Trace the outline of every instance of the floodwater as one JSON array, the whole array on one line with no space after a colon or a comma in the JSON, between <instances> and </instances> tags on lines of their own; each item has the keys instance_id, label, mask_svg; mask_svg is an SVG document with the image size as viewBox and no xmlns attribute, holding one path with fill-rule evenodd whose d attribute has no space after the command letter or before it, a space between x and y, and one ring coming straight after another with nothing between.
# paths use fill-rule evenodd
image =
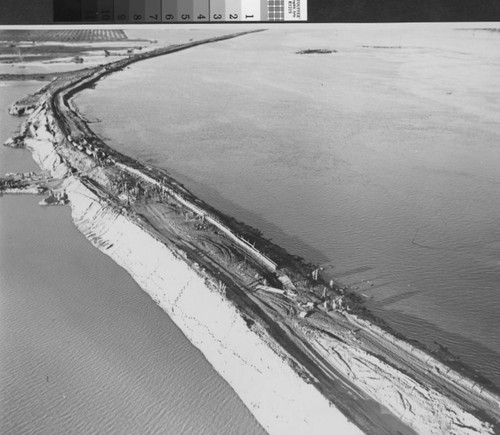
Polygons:
<instances>
[{"instance_id":1,"label":"floodwater","mask_svg":"<svg viewBox=\"0 0 500 435\"><path fill-rule=\"evenodd\" d=\"M478 29L486 24L440 24L276 26L262 32L142 62L99 83L95 90L87 90L76 100L79 107L93 123L92 127L119 151L169 170L178 180L215 207L255 227L293 253L324 266L324 277L333 277L367 298L369 307L404 334L433 346L438 342L500 386L500 189L500 64L498 60L500 33ZM296 54L300 49L331 49L331 54Z\"/></svg>"},{"instance_id":2,"label":"floodwater","mask_svg":"<svg viewBox=\"0 0 500 435\"><path fill-rule=\"evenodd\" d=\"M265 433L228 384L218 375L198 350L194 348L170 319L132 279L129 275L109 258L95 249L72 224L69 207L38 207L39 196L0 196L0 425L2 434L65 434L69 433L102 434L146 433L170 434L206 434ZM17 130L20 120L6 114L8 104L41 87L43 83L21 82L0 83L0 100L3 106L0 116L0 138L2 142ZM37 169L28 152L0 147L0 169L2 173Z\"/></svg>"}]
</instances>

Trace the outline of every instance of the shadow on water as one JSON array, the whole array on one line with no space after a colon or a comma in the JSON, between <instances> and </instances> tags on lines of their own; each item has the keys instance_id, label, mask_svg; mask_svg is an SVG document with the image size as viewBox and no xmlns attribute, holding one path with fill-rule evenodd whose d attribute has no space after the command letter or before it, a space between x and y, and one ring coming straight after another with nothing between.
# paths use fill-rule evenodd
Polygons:
<instances>
[{"instance_id":1,"label":"shadow on water","mask_svg":"<svg viewBox=\"0 0 500 435\"><path fill-rule=\"evenodd\" d=\"M336 279L343 278L351 275L363 273L373 269L373 267L369 266L361 266L356 268L355 268L342 272L338 273L334 273L333 272L332 277Z\"/></svg>"},{"instance_id":2,"label":"shadow on water","mask_svg":"<svg viewBox=\"0 0 500 435\"><path fill-rule=\"evenodd\" d=\"M417 295L420 294L420 291L414 290L415 291L410 291L380 299L377 300L377 306L380 308L386 307L390 305ZM379 287L383 284L379 284L381 285L371 287L369 290L378 287ZM384 284L387 285L388 283Z\"/></svg>"},{"instance_id":3,"label":"shadow on water","mask_svg":"<svg viewBox=\"0 0 500 435\"><path fill-rule=\"evenodd\" d=\"M369 289L364 290L365 292L367 291L374 290L379 288L388 287L392 284L394 284L390 281L386 281L388 282L383 282L376 285L373 285L368 288Z\"/></svg>"},{"instance_id":4,"label":"shadow on water","mask_svg":"<svg viewBox=\"0 0 500 435\"><path fill-rule=\"evenodd\" d=\"M287 250L288 253L302 257L307 262L318 264L330 263L331 259L327 257L321 252L301 239L297 237L284 232L279 227L263 218L257 214L236 204L220 195L216 190L185 175L169 168L161 168L170 174L193 193L212 206L221 212L259 230L265 238ZM154 165L157 163L151 159L146 162Z\"/></svg>"},{"instance_id":5,"label":"shadow on water","mask_svg":"<svg viewBox=\"0 0 500 435\"><path fill-rule=\"evenodd\" d=\"M500 368L491 362L500 360L500 354L479 343L458 334L450 333L427 321L398 311L387 310L385 307L418 294L420 292L412 290L377 301L369 298L366 306L377 316L387 321L387 324L403 334L409 339L419 341L432 350L444 346L452 353L449 355L461 354L461 357L450 356L452 359L466 366L474 373L479 374L470 367L485 367L481 374L485 384L491 383L496 386L500 385ZM237 205L223 197L215 190L184 175L170 169L169 173L200 197L223 212L259 229L263 232L264 237L273 237L275 243L279 244L292 254L300 255L309 261L326 266L325 275L337 279L358 275L373 270L372 266L361 266L337 273L332 273L335 266L330 259L313 247L297 237L291 236L260 216ZM375 289L390 286L391 281L383 281L357 292L368 292ZM372 278L368 282L383 278L393 275L385 273ZM363 280L359 283L367 282Z\"/></svg>"}]
</instances>

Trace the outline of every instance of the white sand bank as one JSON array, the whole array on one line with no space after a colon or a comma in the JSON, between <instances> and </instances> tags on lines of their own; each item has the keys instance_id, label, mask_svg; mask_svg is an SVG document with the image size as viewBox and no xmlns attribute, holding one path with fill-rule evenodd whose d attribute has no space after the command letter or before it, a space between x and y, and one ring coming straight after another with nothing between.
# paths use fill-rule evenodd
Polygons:
<instances>
[{"instance_id":1,"label":"white sand bank","mask_svg":"<svg viewBox=\"0 0 500 435\"><path fill-rule=\"evenodd\" d=\"M207 359L222 376L227 380L265 429L274 434L306 433L317 434L335 432L345 434L362 433L359 429L334 407L311 385L307 384L249 328L238 312L223 296L211 289L199 275L165 246L129 220L98 201L85 187L74 179L67 184L67 191L71 201L72 215L78 228L102 251L127 270L139 284L169 315L194 345L201 350Z\"/></svg>"},{"instance_id":2,"label":"white sand bank","mask_svg":"<svg viewBox=\"0 0 500 435\"><path fill-rule=\"evenodd\" d=\"M147 232L131 219L112 208L74 177L68 177L64 184L71 203L72 215L78 229L99 249L128 271L136 281L174 321L187 337L205 356L212 365L228 382L266 430L274 434L306 433L317 434L334 432L344 434L363 433L311 385L302 380L248 325L231 303L213 288L213 284L185 262L183 258ZM492 433L491 428L469 413L464 411L437 391L426 389L414 380L361 350L336 342L333 352L327 350L332 344L330 339L317 338L313 344L341 373L419 433L440 434L448 428L454 433ZM46 125L53 125L53 119L38 108L31 116L37 120L30 124L30 133L37 138L24 140L36 162L54 175L63 176L67 169L54 149L54 139L46 129Z\"/></svg>"},{"instance_id":3,"label":"white sand bank","mask_svg":"<svg viewBox=\"0 0 500 435\"><path fill-rule=\"evenodd\" d=\"M71 205L73 218L79 230L98 248L127 270L140 285L174 321L187 337L205 356L213 366L228 382L264 428L274 434L319 434L328 433L357 434L363 433L311 385L305 382L249 328L234 307L222 296L211 288L185 261L130 220L102 202L76 178L69 177L64 183ZM30 127L31 133L38 139L29 139L25 141L35 160L41 167L60 177L67 170L54 150L53 139L44 126L54 122L38 108L30 118L36 118L38 127Z\"/></svg>"},{"instance_id":4,"label":"white sand bank","mask_svg":"<svg viewBox=\"0 0 500 435\"><path fill-rule=\"evenodd\" d=\"M265 428L273 433L359 433L358 429L352 424L314 388L303 381L265 343L255 332L251 331L234 307L225 299L177 254L143 230L131 220L118 213L98 198L76 179L68 179L66 186L72 205L72 215L78 227L94 245L107 254L128 271L145 291L167 312L195 346L200 349L218 372L227 380ZM325 350L332 346L331 340L319 338L315 344L325 351L324 356L338 371L376 401L384 405L404 422L420 433L492 433L491 428L460 408L437 389L429 389L398 370L356 347L336 343L333 353ZM53 139L43 126L53 121L41 114L36 127L30 132L40 140L26 140L28 147L33 151L35 160L43 167L59 174L64 173L64 166L53 149ZM360 51L369 49L361 46Z\"/></svg>"}]
</instances>

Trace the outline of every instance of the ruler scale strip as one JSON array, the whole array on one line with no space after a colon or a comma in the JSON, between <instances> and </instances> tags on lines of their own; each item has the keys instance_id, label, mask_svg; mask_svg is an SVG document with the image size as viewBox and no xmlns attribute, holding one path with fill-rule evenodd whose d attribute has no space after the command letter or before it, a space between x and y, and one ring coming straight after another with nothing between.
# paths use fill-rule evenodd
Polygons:
<instances>
[{"instance_id":1,"label":"ruler scale strip","mask_svg":"<svg viewBox=\"0 0 500 435\"><path fill-rule=\"evenodd\" d=\"M155 23L157 22L161 22L162 18L161 4L161 0L145 0L145 22L151 22Z\"/></svg>"},{"instance_id":2,"label":"ruler scale strip","mask_svg":"<svg viewBox=\"0 0 500 435\"><path fill-rule=\"evenodd\" d=\"M81 21L84 22L96 22L98 17L98 9L97 0L82 0L81 5Z\"/></svg>"},{"instance_id":3,"label":"ruler scale strip","mask_svg":"<svg viewBox=\"0 0 500 435\"><path fill-rule=\"evenodd\" d=\"M97 20L100 22L109 22L113 21L114 17L114 0L97 0Z\"/></svg>"},{"instance_id":4,"label":"ruler scale strip","mask_svg":"<svg viewBox=\"0 0 500 435\"><path fill-rule=\"evenodd\" d=\"M268 12L268 2L271 0L260 0L260 20L263 21L269 21Z\"/></svg>"},{"instance_id":5,"label":"ruler scale strip","mask_svg":"<svg viewBox=\"0 0 500 435\"><path fill-rule=\"evenodd\" d=\"M162 21L165 22L177 22L178 20L177 0L162 0Z\"/></svg>"},{"instance_id":6,"label":"ruler scale strip","mask_svg":"<svg viewBox=\"0 0 500 435\"><path fill-rule=\"evenodd\" d=\"M210 0L210 21L213 22L222 22L224 21L225 13L226 0Z\"/></svg>"},{"instance_id":7,"label":"ruler scale strip","mask_svg":"<svg viewBox=\"0 0 500 435\"><path fill-rule=\"evenodd\" d=\"M260 21L260 0L245 0L242 4L242 21Z\"/></svg>"},{"instance_id":8,"label":"ruler scale strip","mask_svg":"<svg viewBox=\"0 0 500 435\"><path fill-rule=\"evenodd\" d=\"M200 22L204 22L209 21L209 0L193 0L193 15L194 21Z\"/></svg>"},{"instance_id":9,"label":"ruler scale strip","mask_svg":"<svg viewBox=\"0 0 500 435\"><path fill-rule=\"evenodd\" d=\"M71 21L66 22L101 23L115 23L119 24L140 23L194 23L241 22L307 21L307 0L63 0L67 3L72 3L74 8L81 11L79 18L72 16ZM57 22L64 22L64 18L57 15ZM52 0L54 5L58 0Z\"/></svg>"},{"instance_id":10,"label":"ruler scale strip","mask_svg":"<svg viewBox=\"0 0 500 435\"><path fill-rule=\"evenodd\" d=\"M128 0L129 2L129 18L130 22L135 23L137 23L144 22L145 8L145 1L143 0ZM127 0L122 0L125 1Z\"/></svg>"},{"instance_id":11,"label":"ruler scale strip","mask_svg":"<svg viewBox=\"0 0 500 435\"><path fill-rule=\"evenodd\" d=\"M191 1L181 0L177 0L178 20L178 21L183 22L193 22L193 2Z\"/></svg>"},{"instance_id":12,"label":"ruler scale strip","mask_svg":"<svg viewBox=\"0 0 500 435\"><path fill-rule=\"evenodd\" d=\"M233 22L236 21L241 21L241 5L242 1L240 0L226 0L225 5L225 21Z\"/></svg>"},{"instance_id":13,"label":"ruler scale strip","mask_svg":"<svg viewBox=\"0 0 500 435\"><path fill-rule=\"evenodd\" d=\"M118 23L128 23L129 21L129 6L128 1L115 0L114 3L114 21Z\"/></svg>"}]
</instances>

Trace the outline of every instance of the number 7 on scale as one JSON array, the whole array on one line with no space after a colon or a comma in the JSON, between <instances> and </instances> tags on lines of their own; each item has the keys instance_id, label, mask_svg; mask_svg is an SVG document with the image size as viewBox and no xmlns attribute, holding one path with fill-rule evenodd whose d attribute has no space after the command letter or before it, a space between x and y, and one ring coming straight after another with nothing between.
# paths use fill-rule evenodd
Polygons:
<instances>
[{"instance_id":1,"label":"number 7 on scale","mask_svg":"<svg viewBox=\"0 0 500 435\"><path fill-rule=\"evenodd\" d=\"M145 0L145 21L150 22L157 22L161 21L161 4L159 1L155 0Z\"/></svg>"}]
</instances>

